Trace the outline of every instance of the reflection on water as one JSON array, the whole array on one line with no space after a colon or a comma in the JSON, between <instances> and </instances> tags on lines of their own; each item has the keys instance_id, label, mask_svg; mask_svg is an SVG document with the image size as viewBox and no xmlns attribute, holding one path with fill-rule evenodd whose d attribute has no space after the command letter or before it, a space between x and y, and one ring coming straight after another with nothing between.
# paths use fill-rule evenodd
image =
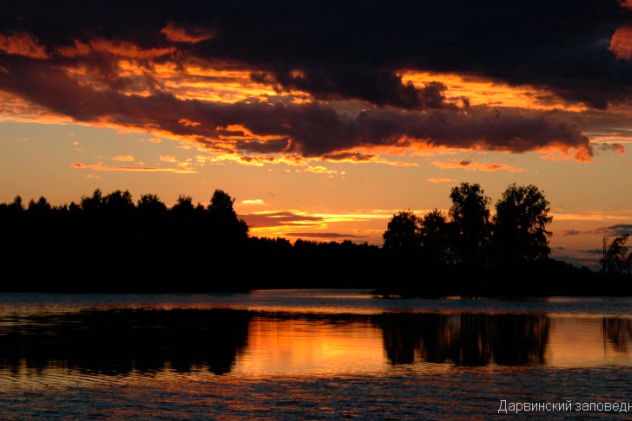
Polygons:
<instances>
[{"instance_id":1,"label":"reflection on water","mask_svg":"<svg viewBox=\"0 0 632 421\"><path fill-rule=\"evenodd\" d=\"M385 366L381 332L372 325L373 316L327 314L329 315L281 313L259 313L252 319L249 335L248 347L240 357L234 371L237 375L295 374L338 374L370 373L383 370Z\"/></svg>"},{"instance_id":2,"label":"reflection on water","mask_svg":"<svg viewBox=\"0 0 632 421\"><path fill-rule=\"evenodd\" d=\"M499 315L477 314L443 315L437 314L392 314L379 317L379 326L383 330L384 344L390 364L409 364L418 361L434 363L449 363L468 366L482 366L493 364L514 366L545 363L545 356L549 335L549 318L541 315L519 315L511 314Z\"/></svg>"},{"instance_id":3,"label":"reflection on water","mask_svg":"<svg viewBox=\"0 0 632 421\"><path fill-rule=\"evenodd\" d=\"M604 340L611 343L617 351L624 353L628 352L630 343L632 338L632 320L628 319L612 318L603 318L603 330Z\"/></svg>"},{"instance_id":4,"label":"reflection on water","mask_svg":"<svg viewBox=\"0 0 632 421\"><path fill-rule=\"evenodd\" d=\"M247 343L250 313L242 311L218 310L201 311L193 310L148 310L144 311L124 310L107 310L103 311L86 311L49 316L39 315L6 319L0 329L0 366L17 375L26 369L26 374L37 374L48 368L61 368L80 372L107 375L148 374L163 370L167 367L176 372L187 372L197 368L207 369L214 374L224 374L230 371L238 354L243 350Z\"/></svg>"},{"instance_id":5,"label":"reflection on water","mask_svg":"<svg viewBox=\"0 0 632 421\"><path fill-rule=\"evenodd\" d=\"M102 295L0 294L0 419L91 419L100 416L143 419L155 417L205 419L320 419L350 417L365 419L486 419L497 412L500 398L515 402L566 401L628 402L632 373L632 299L561 299L532 301L486 300L373 300L361 292L327 291L262 291L246 295Z\"/></svg>"},{"instance_id":6,"label":"reflection on water","mask_svg":"<svg viewBox=\"0 0 632 421\"><path fill-rule=\"evenodd\" d=\"M51 370L108 376L155 375L166 372L177 373L206 372L213 375L332 374L382 373L404 366L414 369L429 370L428 363L438 367L478 366L490 368L508 366L588 367L610 365L632 365L628 352L632 338L632 320L620 318L579 318L551 317L539 314L508 314L462 313L458 314L386 313L374 315L254 312L241 310L143 309L112 309L57 313L4 316L0 325L0 369L7 376L36 376Z\"/></svg>"}]
</instances>

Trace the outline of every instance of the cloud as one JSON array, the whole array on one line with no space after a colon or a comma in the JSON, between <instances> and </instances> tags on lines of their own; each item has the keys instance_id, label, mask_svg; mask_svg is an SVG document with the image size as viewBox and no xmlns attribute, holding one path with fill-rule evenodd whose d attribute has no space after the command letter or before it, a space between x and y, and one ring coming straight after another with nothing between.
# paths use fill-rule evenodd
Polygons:
<instances>
[{"instance_id":1,"label":"cloud","mask_svg":"<svg viewBox=\"0 0 632 421\"><path fill-rule=\"evenodd\" d=\"M612 38L610 43L609 50L612 51L617 59L626 60L630 60L632 57L632 25L625 25L620 28L616 30Z\"/></svg>"},{"instance_id":2,"label":"cloud","mask_svg":"<svg viewBox=\"0 0 632 421\"><path fill-rule=\"evenodd\" d=\"M72 163L71 167L79 169L91 169L97 171L112 171L135 172L165 172L183 174L188 174L197 173L197 170L190 168L185 167L177 168L168 168L146 167L133 167L113 166L109 166L98 164L92 164Z\"/></svg>"},{"instance_id":3,"label":"cloud","mask_svg":"<svg viewBox=\"0 0 632 421\"><path fill-rule=\"evenodd\" d=\"M351 162L355 163L372 161L371 160L377 157L375 154L365 154L357 152L342 152L338 153L332 153L324 154L320 157L324 160L335 161Z\"/></svg>"},{"instance_id":4,"label":"cloud","mask_svg":"<svg viewBox=\"0 0 632 421\"><path fill-rule=\"evenodd\" d=\"M344 175L346 175L344 171L340 172L336 170L332 170L327 168L323 166L311 166L311 165L306 168L302 170L295 170L298 172L308 172L316 174L323 174L331 176Z\"/></svg>"},{"instance_id":5,"label":"cloud","mask_svg":"<svg viewBox=\"0 0 632 421\"><path fill-rule=\"evenodd\" d=\"M38 40L31 34L22 32L14 32L14 31L7 35L0 34L0 50L8 54L13 54L36 59L44 59L49 58L45 48L39 44Z\"/></svg>"},{"instance_id":6,"label":"cloud","mask_svg":"<svg viewBox=\"0 0 632 421\"><path fill-rule=\"evenodd\" d=\"M176 51L174 47L144 49L133 43L123 40L113 40L102 38L95 38L86 43L84 43L75 39L72 46L63 46L56 49L58 53L67 58L72 58L94 54L109 54L114 56L135 59L144 60L156 58L168 55Z\"/></svg>"},{"instance_id":7,"label":"cloud","mask_svg":"<svg viewBox=\"0 0 632 421\"><path fill-rule=\"evenodd\" d=\"M431 183L437 184L440 183L454 183L458 181L450 178L429 178L427 181Z\"/></svg>"},{"instance_id":8,"label":"cloud","mask_svg":"<svg viewBox=\"0 0 632 421\"><path fill-rule=\"evenodd\" d=\"M581 231L573 229L569 229L571 230L565 230L560 233L560 235L565 236L572 236L585 234L590 232Z\"/></svg>"},{"instance_id":9,"label":"cloud","mask_svg":"<svg viewBox=\"0 0 632 421\"><path fill-rule=\"evenodd\" d=\"M478 163L466 160L456 160L452 162L433 161L432 164L442 169L462 169L467 170L491 172L504 170L512 172L521 172L525 170L521 168L517 169L516 167L503 164L493 163Z\"/></svg>"},{"instance_id":10,"label":"cloud","mask_svg":"<svg viewBox=\"0 0 632 421\"><path fill-rule=\"evenodd\" d=\"M178 162L175 156L174 156L168 155L170 156L160 156L159 160L163 162L176 163Z\"/></svg>"},{"instance_id":11,"label":"cloud","mask_svg":"<svg viewBox=\"0 0 632 421\"><path fill-rule=\"evenodd\" d=\"M615 31L630 22L629 1L577 0L522 0L489 4L485 7L463 0L452 2L430 0L421 7L409 1L388 4L375 0L367 0L360 14L356 4L329 0L297 3L289 0L238 2L164 1L157 7L132 7L126 2L115 0L99 5L72 0L62 9L58 5L24 0L6 7L0 21L7 37L14 33L31 33L45 49L67 59L74 57L58 52L63 48L123 56L132 50L134 59L205 63L249 70L259 82L282 90L301 89L316 98L352 98L383 106L393 106L407 109L450 108L456 101L445 96L439 86L412 86L402 81L399 75L406 70L452 73L481 77L513 85L543 88L565 100L600 108L630 100L629 61L617 59L608 48ZM42 24L42 16L47 16L46 25Z\"/></svg>"},{"instance_id":12,"label":"cloud","mask_svg":"<svg viewBox=\"0 0 632 421\"><path fill-rule=\"evenodd\" d=\"M360 14L354 3L325 0L321 3L261 0L255 6L247 2L162 1L159 7L132 7L118 0L96 5L73 0L64 8L24 0L8 6L0 18L0 89L33 105L86 124L107 125L151 132L160 137L184 139L218 153L287 155L291 154L351 162L378 162L372 157L399 148L435 147L514 152L555 150L588 162L594 152L587 136L571 117L528 110L494 108L494 104L471 106L465 88L453 95L438 75L458 75L463 82L473 78L523 90L537 101L563 106L575 104L600 110L632 100L632 62L627 60L631 17L627 2L592 0L520 0L481 7L466 1L448 2L430 0L422 7L408 1L394 4L368 0ZM423 73L431 77L413 82L406 75ZM623 146L613 144L612 150L623 152ZM237 124L243 131L230 129ZM41 16L48 16L43 26Z\"/></svg>"},{"instance_id":13,"label":"cloud","mask_svg":"<svg viewBox=\"0 0 632 421\"><path fill-rule=\"evenodd\" d=\"M215 35L213 31L205 28L181 26L179 24L169 21L165 27L160 31L169 41L195 44L199 42L211 39Z\"/></svg>"},{"instance_id":14,"label":"cloud","mask_svg":"<svg viewBox=\"0 0 632 421\"><path fill-rule=\"evenodd\" d=\"M601 143L599 149L605 151L611 151L609 150L615 151L621 154L625 154L625 148L622 144L618 143Z\"/></svg>"},{"instance_id":15,"label":"cloud","mask_svg":"<svg viewBox=\"0 0 632 421\"><path fill-rule=\"evenodd\" d=\"M389 71L374 69L364 66L352 67L347 65L326 68L306 68L300 71L278 71L273 74L265 73L254 73L250 76L254 82L277 84L287 91L300 90L308 92L318 99L347 99L351 98L360 99L380 106L389 105L409 109L458 109L458 103L448 102L445 96L447 89L446 85L437 81L430 82L419 88L410 82L404 84L400 76L396 75Z\"/></svg>"},{"instance_id":16,"label":"cloud","mask_svg":"<svg viewBox=\"0 0 632 421\"><path fill-rule=\"evenodd\" d=\"M581 252L591 255L601 255L603 254L603 250L601 249L591 249L587 250L581 250Z\"/></svg>"},{"instance_id":17,"label":"cloud","mask_svg":"<svg viewBox=\"0 0 632 421\"><path fill-rule=\"evenodd\" d=\"M245 205L249 206L251 205L268 206L263 199L252 199L250 200L244 200L240 202L241 205Z\"/></svg>"},{"instance_id":18,"label":"cloud","mask_svg":"<svg viewBox=\"0 0 632 421\"><path fill-rule=\"evenodd\" d=\"M127 162L131 162L135 161L135 158L133 156L129 155L120 155L112 158L113 160L118 161Z\"/></svg>"},{"instance_id":19,"label":"cloud","mask_svg":"<svg viewBox=\"0 0 632 421\"><path fill-rule=\"evenodd\" d=\"M620 236L625 234L632 235L632 224L616 224L618 225L614 225L606 227L602 230L595 230L602 234L604 231L609 234L617 236Z\"/></svg>"},{"instance_id":20,"label":"cloud","mask_svg":"<svg viewBox=\"0 0 632 421\"><path fill-rule=\"evenodd\" d=\"M157 91L150 95L123 94L112 90L96 89L79 83L61 68L14 62L9 74L0 75L0 87L54 112L69 116L79 122L106 123L147 130L160 130L171 135L192 138L202 147L231 152L260 150L266 153L297 153L305 157L330 156L346 152L356 147L412 147L416 145L516 152L549 149L558 150L565 154L575 149L575 160L589 161L593 152L588 138L573 124L532 113L479 108L464 112L438 110L422 113L389 109L366 110L355 114L339 112L330 105L317 103L288 104L280 102L245 101L234 103L220 103L195 100L182 100L167 92ZM221 138L221 131L233 125L242 126L259 139L233 141Z\"/></svg>"},{"instance_id":21,"label":"cloud","mask_svg":"<svg viewBox=\"0 0 632 421\"><path fill-rule=\"evenodd\" d=\"M311 238L339 239L356 238L365 238L365 236L360 235L348 234L329 232L289 232L284 234L284 236L296 237Z\"/></svg>"},{"instance_id":22,"label":"cloud","mask_svg":"<svg viewBox=\"0 0 632 421\"><path fill-rule=\"evenodd\" d=\"M291 226L303 226L318 225L322 223L325 218L322 217L306 215L302 215L289 211L278 211L274 212L269 212L249 214L239 215L249 226L256 228L272 227Z\"/></svg>"}]
</instances>

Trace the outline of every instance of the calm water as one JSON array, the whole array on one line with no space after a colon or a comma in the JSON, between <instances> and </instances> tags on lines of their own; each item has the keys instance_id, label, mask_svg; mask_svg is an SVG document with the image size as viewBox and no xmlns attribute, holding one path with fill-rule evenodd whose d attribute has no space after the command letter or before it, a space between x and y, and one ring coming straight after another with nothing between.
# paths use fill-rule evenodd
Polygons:
<instances>
[{"instance_id":1,"label":"calm water","mask_svg":"<svg viewBox=\"0 0 632 421\"><path fill-rule=\"evenodd\" d=\"M496 414L501 399L513 402L632 402L632 299L609 298L589 299L561 298L525 301L491 300L375 300L365 291L303 291L285 290L232 295L96 295L0 294L0 419L21 419L34 417L83 419L97 417L186 419L223 418L318 419L349 417L381 419L486 419ZM620 416L593 412L579 414L583 417Z\"/></svg>"}]
</instances>

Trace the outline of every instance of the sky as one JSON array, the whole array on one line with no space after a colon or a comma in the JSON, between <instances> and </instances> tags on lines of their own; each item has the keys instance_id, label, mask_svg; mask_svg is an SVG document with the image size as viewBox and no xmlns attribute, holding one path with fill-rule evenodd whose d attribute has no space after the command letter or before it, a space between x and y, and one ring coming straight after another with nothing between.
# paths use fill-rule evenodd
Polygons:
<instances>
[{"instance_id":1,"label":"sky","mask_svg":"<svg viewBox=\"0 0 632 421\"><path fill-rule=\"evenodd\" d=\"M409 209L421 216L435 207L448 213L450 189L462 182L479 183L495 204L509 184L536 185L551 203L552 256L569 262L595 264L604 236L632 232L632 162L628 148L632 138L632 0L400 1L345 0L295 1L167 1L49 2L22 0L0 3L0 202L10 202L18 194L27 201L43 195L55 206L79 200L95 191L129 190L135 198L151 192L171 206L182 193L206 205L217 187L235 197L235 208L257 236L382 243L382 234L394 212Z\"/></svg>"}]
</instances>

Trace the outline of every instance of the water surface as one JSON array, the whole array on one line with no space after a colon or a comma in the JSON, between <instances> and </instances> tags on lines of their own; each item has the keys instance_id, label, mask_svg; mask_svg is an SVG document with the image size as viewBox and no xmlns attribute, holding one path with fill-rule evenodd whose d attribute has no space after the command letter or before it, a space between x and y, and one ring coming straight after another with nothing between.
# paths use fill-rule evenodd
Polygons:
<instances>
[{"instance_id":1,"label":"water surface","mask_svg":"<svg viewBox=\"0 0 632 421\"><path fill-rule=\"evenodd\" d=\"M632 402L632 300L627 298L556 298L536 300L417 300L375 299L366 291L310 290L283 290L230 295L128 295L0 294L0 414L1 418L116 416L120 417L213 418L338 418L342 416L366 418L487 418L497 412L500 400L558 402Z\"/></svg>"}]
</instances>

